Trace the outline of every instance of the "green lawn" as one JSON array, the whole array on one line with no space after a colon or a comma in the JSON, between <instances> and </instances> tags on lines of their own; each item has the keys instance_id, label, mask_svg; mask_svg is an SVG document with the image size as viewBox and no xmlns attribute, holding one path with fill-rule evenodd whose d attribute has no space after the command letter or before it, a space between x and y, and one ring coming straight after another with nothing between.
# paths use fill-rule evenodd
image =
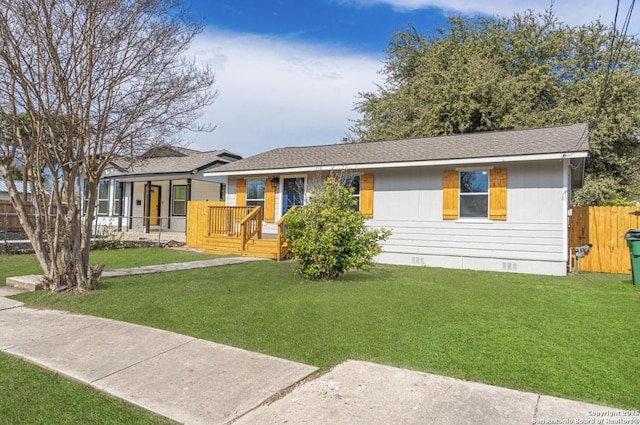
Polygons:
<instances>
[{"instance_id":1,"label":"green lawn","mask_svg":"<svg viewBox=\"0 0 640 425\"><path fill-rule=\"evenodd\" d=\"M137 248L125 249L92 251L90 255L90 262L93 264L105 264L105 270L143 266L157 264L164 264L187 261L195 261L205 259L217 258L216 256L194 252L168 249L163 249L155 247ZM6 277L34 274L41 274L42 270L38 263L34 254L19 254L17 255L0 255L0 286L4 286L6 282Z\"/></svg>"},{"instance_id":2,"label":"green lawn","mask_svg":"<svg viewBox=\"0 0 640 425\"><path fill-rule=\"evenodd\" d=\"M84 424L94 424L98 425L109 424L172 424L176 423L88 387L0 352L0 424Z\"/></svg>"},{"instance_id":3,"label":"green lawn","mask_svg":"<svg viewBox=\"0 0 640 425\"><path fill-rule=\"evenodd\" d=\"M0 424L157 424L173 424L174 422L61 376L0 352ZM97 251L91 253L92 263L104 263L107 269L121 268L214 258L210 255L156 248L138 248L129 250ZM0 286L5 284L6 277L21 275L43 273L34 255L0 255Z\"/></svg>"},{"instance_id":4,"label":"green lawn","mask_svg":"<svg viewBox=\"0 0 640 425\"><path fill-rule=\"evenodd\" d=\"M640 340L637 329L640 324L640 292L633 287L629 275L588 274L554 277L396 266L378 266L370 273L352 273L333 283L308 283L295 276L290 263L260 262L233 266L150 275L106 279L97 292L83 295L32 293L14 297L35 306L51 307L143 324L327 368L349 358L370 361L512 388L631 409L640 407Z\"/></svg>"}]
</instances>

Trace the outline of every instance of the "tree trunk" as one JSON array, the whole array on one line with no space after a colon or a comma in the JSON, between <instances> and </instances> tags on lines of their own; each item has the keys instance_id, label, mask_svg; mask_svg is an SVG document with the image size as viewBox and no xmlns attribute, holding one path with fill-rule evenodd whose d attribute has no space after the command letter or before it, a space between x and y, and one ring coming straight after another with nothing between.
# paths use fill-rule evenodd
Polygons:
<instances>
[{"instance_id":1,"label":"tree trunk","mask_svg":"<svg viewBox=\"0 0 640 425\"><path fill-rule=\"evenodd\" d=\"M0 0L0 170L9 187L12 202L44 272L47 288L55 290L62 288L79 289L94 287L100 270L89 270L89 253L98 187L102 173L116 159L136 160L144 152L172 141L185 130L212 128L195 124L202 107L213 102L217 93L212 89L215 78L212 68L201 68L184 56L191 42L203 28L189 17L179 1L167 0L107 0L84 2L69 0ZM30 179L36 216L28 217L22 199L8 170L19 162ZM39 178L39 170L47 170L53 179L51 193L45 193ZM85 203L81 184L86 175L88 191Z\"/></svg>"}]
</instances>

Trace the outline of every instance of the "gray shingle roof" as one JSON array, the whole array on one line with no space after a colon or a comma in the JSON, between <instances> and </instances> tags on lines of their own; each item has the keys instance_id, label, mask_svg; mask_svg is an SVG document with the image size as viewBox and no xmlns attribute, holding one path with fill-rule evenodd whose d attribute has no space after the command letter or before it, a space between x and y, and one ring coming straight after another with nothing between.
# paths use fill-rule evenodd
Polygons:
<instances>
[{"instance_id":1,"label":"gray shingle roof","mask_svg":"<svg viewBox=\"0 0 640 425\"><path fill-rule=\"evenodd\" d=\"M341 166L363 164L399 163L414 161L426 161L517 156L556 153L587 152L589 133L586 123L534 129L474 133L468 134L364 143L342 144L302 147L278 148L218 167L214 171L218 173L257 170L329 166Z\"/></svg>"},{"instance_id":2,"label":"gray shingle roof","mask_svg":"<svg viewBox=\"0 0 640 425\"><path fill-rule=\"evenodd\" d=\"M220 164L225 164L240 157L226 150L219 150L204 152L195 151L186 149L182 149L178 152L183 156L162 156L149 158L137 161L130 165L125 161L114 161L115 168L110 174L110 176L124 176L168 174L189 174L197 170L208 169L216 166Z\"/></svg>"}]
</instances>

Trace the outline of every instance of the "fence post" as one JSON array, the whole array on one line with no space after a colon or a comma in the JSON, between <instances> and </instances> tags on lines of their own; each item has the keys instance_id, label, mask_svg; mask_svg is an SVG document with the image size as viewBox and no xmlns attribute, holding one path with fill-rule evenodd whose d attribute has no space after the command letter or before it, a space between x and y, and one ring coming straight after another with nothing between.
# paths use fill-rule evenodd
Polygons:
<instances>
[{"instance_id":1,"label":"fence post","mask_svg":"<svg viewBox=\"0 0 640 425\"><path fill-rule=\"evenodd\" d=\"M4 243L7 244L8 238L8 213L5 212L4 215Z\"/></svg>"}]
</instances>

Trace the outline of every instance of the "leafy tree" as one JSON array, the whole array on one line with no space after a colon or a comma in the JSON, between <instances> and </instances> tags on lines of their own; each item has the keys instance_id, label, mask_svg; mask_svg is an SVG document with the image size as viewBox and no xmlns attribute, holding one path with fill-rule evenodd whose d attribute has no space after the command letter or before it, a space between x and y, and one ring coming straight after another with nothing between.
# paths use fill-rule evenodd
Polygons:
<instances>
[{"instance_id":1,"label":"leafy tree","mask_svg":"<svg viewBox=\"0 0 640 425\"><path fill-rule=\"evenodd\" d=\"M390 234L387 230L370 229L365 226L365 219L356 208L356 203L350 190L340 184L339 179L326 179L322 189L313 193L309 202L305 207L291 211L286 215L285 222L287 229L285 235L292 245L292 253L298 261L297 266L298 272L308 279L317 280L331 280L350 270L368 270L373 263L373 258L382 252L379 242L387 239Z\"/></svg>"},{"instance_id":2,"label":"leafy tree","mask_svg":"<svg viewBox=\"0 0 640 425\"><path fill-rule=\"evenodd\" d=\"M201 108L215 100L214 75L210 69L198 67L183 56L194 37L201 31L201 25L191 20L178 0L111 0L89 1L65 0L0 0L0 173L7 184L12 202L44 272L49 289L93 287L100 274L89 271L89 251L98 184L106 167L115 157L132 159L152 147L172 141L183 129L192 128ZM24 203L16 189L11 166L19 162L28 171L36 217L27 215ZM51 188L43 188L43 171L52 175ZM88 186L86 209L82 210L84 177Z\"/></svg>"},{"instance_id":3,"label":"leafy tree","mask_svg":"<svg viewBox=\"0 0 640 425\"><path fill-rule=\"evenodd\" d=\"M433 36L428 37L411 28L392 37L387 52L387 59L381 72L385 79L375 92L360 93L354 109L362 114L350 129L359 142L508 129L516 129L585 122L590 126L590 157L587 162L587 177L584 189L576 193L576 201L585 204L598 203L607 199L635 195L639 170L640 88L640 42L633 36L622 37L615 29L598 22L578 27L570 27L557 21L552 12L537 15L530 11L506 19L479 18L471 19L453 18ZM614 38L622 43L611 43Z\"/></svg>"},{"instance_id":4,"label":"leafy tree","mask_svg":"<svg viewBox=\"0 0 640 425\"><path fill-rule=\"evenodd\" d=\"M9 172L14 180L19 180L23 179L23 169L15 165L11 165L9 171Z\"/></svg>"}]
</instances>

